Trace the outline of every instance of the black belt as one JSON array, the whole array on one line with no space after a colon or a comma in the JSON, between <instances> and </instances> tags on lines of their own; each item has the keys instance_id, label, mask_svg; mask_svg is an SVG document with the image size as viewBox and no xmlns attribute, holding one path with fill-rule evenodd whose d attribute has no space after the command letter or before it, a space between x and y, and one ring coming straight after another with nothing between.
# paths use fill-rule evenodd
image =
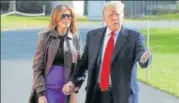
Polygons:
<instances>
[{"instance_id":1,"label":"black belt","mask_svg":"<svg viewBox=\"0 0 179 103\"><path fill-rule=\"evenodd\" d=\"M112 92L112 85L109 85L107 89L108 90L102 91L101 91L99 83L98 82L98 87L101 92Z\"/></svg>"}]
</instances>

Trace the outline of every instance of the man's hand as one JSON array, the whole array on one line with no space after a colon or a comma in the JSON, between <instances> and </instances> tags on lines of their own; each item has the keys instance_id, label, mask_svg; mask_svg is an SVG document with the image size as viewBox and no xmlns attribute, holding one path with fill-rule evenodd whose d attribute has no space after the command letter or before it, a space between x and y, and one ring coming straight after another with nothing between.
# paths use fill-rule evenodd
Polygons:
<instances>
[{"instance_id":1,"label":"man's hand","mask_svg":"<svg viewBox=\"0 0 179 103\"><path fill-rule=\"evenodd\" d=\"M38 99L38 103L48 103L46 97L44 96L40 96Z\"/></svg>"},{"instance_id":2,"label":"man's hand","mask_svg":"<svg viewBox=\"0 0 179 103\"><path fill-rule=\"evenodd\" d=\"M140 62L146 62L151 54L148 49L147 51L145 51L141 57Z\"/></svg>"},{"instance_id":3,"label":"man's hand","mask_svg":"<svg viewBox=\"0 0 179 103\"><path fill-rule=\"evenodd\" d=\"M65 95L69 95L75 92L76 89L74 84L70 81L64 85L63 88L63 92Z\"/></svg>"}]
</instances>

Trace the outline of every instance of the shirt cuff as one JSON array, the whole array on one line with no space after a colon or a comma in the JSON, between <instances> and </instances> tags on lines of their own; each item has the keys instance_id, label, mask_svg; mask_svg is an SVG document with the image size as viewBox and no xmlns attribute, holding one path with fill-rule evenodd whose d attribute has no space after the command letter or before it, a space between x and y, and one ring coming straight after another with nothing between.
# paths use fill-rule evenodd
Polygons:
<instances>
[{"instance_id":1,"label":"shirt cuff","mask_svg":"<svg viewBox=\"0 0 179 103\"><path fill-rule=\"evenodd\" d=\"M148 57L146 60L140 60L141 63L146 63L148 61Z\"/></svg>"},{"instance_id":2,"label":"shirt cuff","mask_svg":"<svg viewBox=\"0 0 179 103\"><path fill-rule=\"evenodd\" d=\"M45 91L41 91L43 92L39 92L38 95L37 93L38 97L43 96L45 96Z\"/></svg>"}]
</instances>

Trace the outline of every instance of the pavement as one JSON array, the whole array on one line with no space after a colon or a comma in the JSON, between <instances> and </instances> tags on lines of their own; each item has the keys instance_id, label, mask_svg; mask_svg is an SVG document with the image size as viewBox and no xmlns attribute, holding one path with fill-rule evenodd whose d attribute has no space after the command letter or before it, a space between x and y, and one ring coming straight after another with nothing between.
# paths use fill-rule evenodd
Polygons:
<instances>
[{"instance_id":1,"label":"pavement","mask_svg":"<svg viewBox=\"0 0 179 103\"><path fill-rule=\"evenodd\" d=\"M28 103L28 99L30 94L31 88L33 82L32 75L32 62L35 48L38 37L38 32L39 32L45 28L38 28L36 29L28 29L20 30L2 31L1 34L1 103ZM156 89L142 83L139 83L140 92L139 95L139 103L179 103L179 98L174 97L168 94L162 92ZM80 24L81 25L78 25L83 44L85 43L86 33L90 30L97 27L99 27L103 24L84 25ZM85 92L84 88L86 84L86 81L85 81L78 95L78 103L84 103L85 96ZM136 24L130 23L126 23L125 25L131 28L142 28L137 22ZM162 23L157 25L161 25L157 27L166 27ZM172 26L174 27L178 26L179 28L179 23L175 25ZM155 26L155 23L151 24ZM142 22L144 23L143 26L146 22ZM165 24L165 25L169 25L170 24ZM177 23L176 21L174 24ZM169 22L164 22L167 23Z\"/></svg>"}]
</instances>

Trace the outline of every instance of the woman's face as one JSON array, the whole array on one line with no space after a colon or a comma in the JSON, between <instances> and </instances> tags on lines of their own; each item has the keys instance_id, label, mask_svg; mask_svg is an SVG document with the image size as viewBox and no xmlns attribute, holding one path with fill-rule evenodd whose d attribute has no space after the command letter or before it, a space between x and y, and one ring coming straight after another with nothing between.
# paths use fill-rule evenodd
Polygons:
<instances>
[{"instance_id":1,"label":"woman's face","mask_svg":"<svg viewBox=\"0 0 179 103\"><path fill-rule=\"evenodd\" d=\"M72 16L70 10L66 10L68 9L64 10L62 14L59 22L58 25L59 26L63 28L68 28L70 25L72 20Z\"/></svg>"}]
</instances>

